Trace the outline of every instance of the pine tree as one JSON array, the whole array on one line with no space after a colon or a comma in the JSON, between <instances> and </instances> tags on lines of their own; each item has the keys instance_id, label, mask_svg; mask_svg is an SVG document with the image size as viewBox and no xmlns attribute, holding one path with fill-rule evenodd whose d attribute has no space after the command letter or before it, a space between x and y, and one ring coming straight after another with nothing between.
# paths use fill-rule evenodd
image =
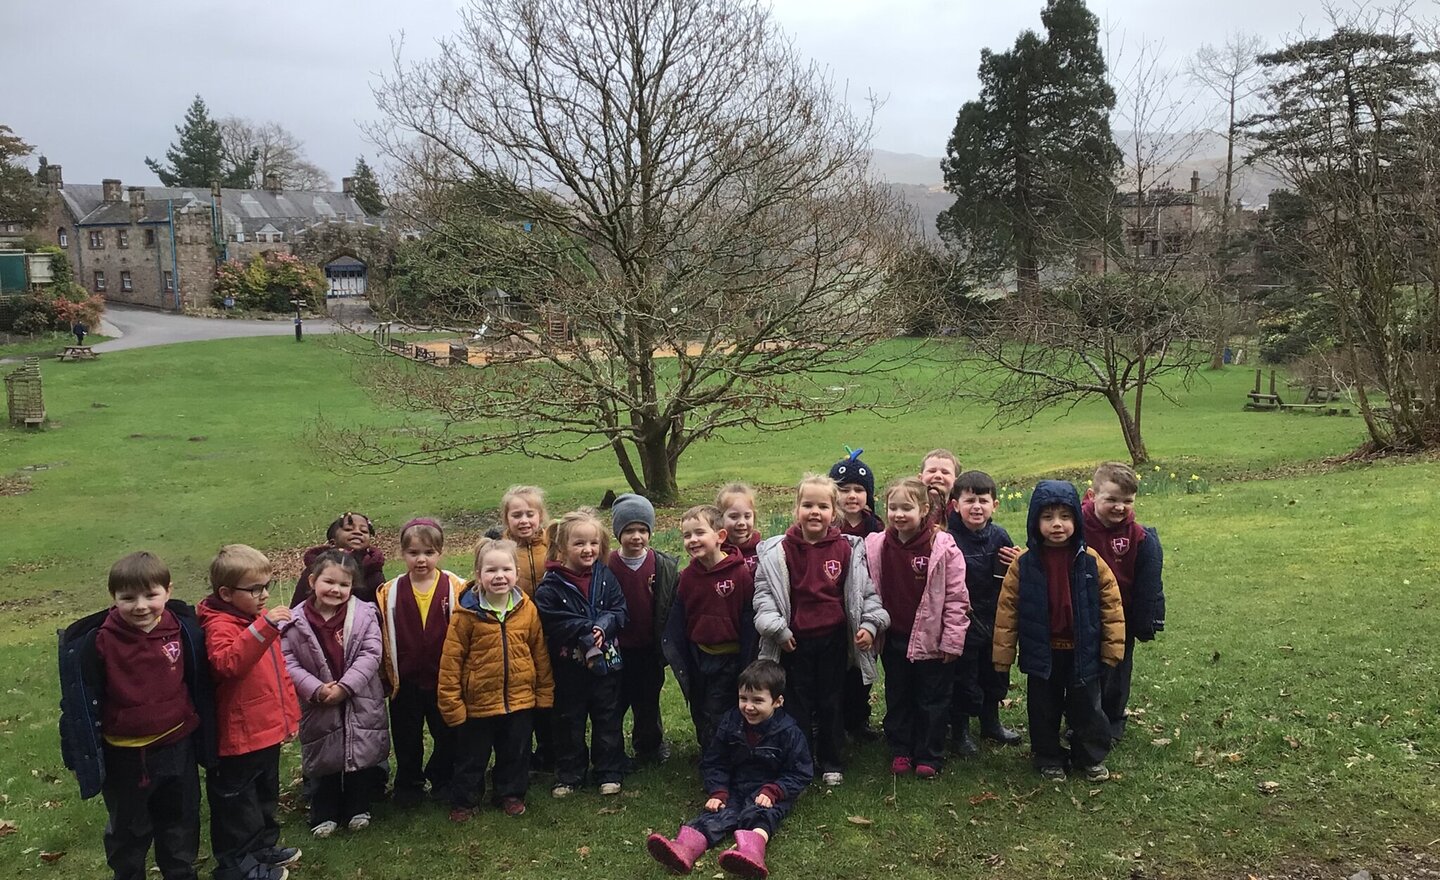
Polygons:
<instances>
[{"instance_id":1,"label":"pine tree","mask_svg":"<svg viewBox=\"0 0 1440 880\"><path fill-rule=\"evenodd\" d=\"M982 49L979 73L981 96L961 106L943 165L947 189L957 200L937 221L943 239L983 282L1014 269L1021 293L1038 289L1040 271L1049 259L1070 257L1079 247L1110 235L1105 219L1121 157L1111 135L1108 113L1115 103L1114 90L1107 84L1105 61L1098 42L1098 21L1081 0L1049 0L1041 15L1046 32L1043 39L1031 30L1020 34L1011 50L998 54Z\"/></svg>"},{"instance_id":2,"label":"pine tree","mask_svg":"<svg viewBox=\"0 0 1440 880\"><path fill-rule=\"evenodd\" d=\"M357 158L355 166L351 172L353 197L365 212L370 215L378 215L386 208L376 175L363 156Z\"/></svg>"},{"instance_id":3,"label":"pine tree","mask_svg":"<svg viewBox=\"0 0 1440 880\"><path fill-rule=\"evenodd\" d=\"M168 167L157 160L146 157L146 164L157 176L165 187L208 187L217 180L225 187L245 188L249 186L259 156L254 152L240 160L226 162L219 124L211 118L204 100L197 94L186 112L184 124L175 128L179 140L172 144L167 151Z\"/></svg>"}]
</instances>

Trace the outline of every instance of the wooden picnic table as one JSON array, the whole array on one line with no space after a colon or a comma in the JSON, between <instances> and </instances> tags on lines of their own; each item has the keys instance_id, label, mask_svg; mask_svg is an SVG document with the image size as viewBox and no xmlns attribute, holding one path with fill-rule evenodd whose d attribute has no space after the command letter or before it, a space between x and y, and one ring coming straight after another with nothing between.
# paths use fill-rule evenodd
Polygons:
<instances>
[{"instance_id":1,"label":"wooden picnic table","mask_svg":"<svg viewBox=\"0 0 1440 880\"><path fill-rule=\"evenodd\" d=\"M72 345L70 346L65 346L63 351L57 356L60 361L74 361L98 359L99 355L94 352L91 346L83 345Z\"/></svg>"}]
</instances>

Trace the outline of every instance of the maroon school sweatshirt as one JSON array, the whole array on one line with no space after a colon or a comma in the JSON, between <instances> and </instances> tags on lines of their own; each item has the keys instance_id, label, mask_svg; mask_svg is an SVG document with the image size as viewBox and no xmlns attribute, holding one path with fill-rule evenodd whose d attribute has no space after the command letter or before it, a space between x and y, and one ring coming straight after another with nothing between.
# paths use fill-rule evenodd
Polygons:
<instances>
[{"instance_id":1,"label":"maroon school sweatshirt","mask_svg":"<svg viewBox=\"0 0 1440 880\"><path fill-rule=\"evenodd\" d=\"M798 525L791 525L781 542L789 574L792 610L791 629L796 638L815 638L827 636L844 627L846 620L843 589L852 551L851 545L838 529L832 527L825 537L812 544L806 541Z\"/></svg>"},{"instance_id":2,"label":"maroon school sweatshirt","mask_svg":"<svg viewBox=\"0 0 1440 880\"><path fill-rule=\"evenodd\" d=\"M166 609L156 625L148 634L126 622L117 609L112 609L96 635L95 645L105 671L105 693L101 721L102 734L110 737L133 738L152 736L174 731L151 745L163 745L179 741L199 727L199 720L184 679L185 665L180 623L173 613Z\"/></svg>"},{"instance_id":3,"label":"maroon school sweatshirt","mask_svg":"<svg viewBox=\"0 0 1440 880\"><path fill-rule=\"evenodd\" d=\"M641 649L654 647L654 600L653 585L656 568L655 551L647 549L644 560L638 568L632 570L617 551L612 551L607 564L621 586L628 612L628 622L619 634L619 644L626 648Z\"/></svg>"},{"instance_id":4,"label":"maroon school sweatshirt","mask_svg":"<svg viewBox=\"0 0 1440 880\"><path fill-rule=\"evenodd\" d=\"M753 578L742 554L737 548L732 550L712 568L707 568L698 560L694 560L680 573L677 594L684 607L687 637L693 644L711 646L739 642L742 615L753 614Z\"/></svg>"}]
</instances>

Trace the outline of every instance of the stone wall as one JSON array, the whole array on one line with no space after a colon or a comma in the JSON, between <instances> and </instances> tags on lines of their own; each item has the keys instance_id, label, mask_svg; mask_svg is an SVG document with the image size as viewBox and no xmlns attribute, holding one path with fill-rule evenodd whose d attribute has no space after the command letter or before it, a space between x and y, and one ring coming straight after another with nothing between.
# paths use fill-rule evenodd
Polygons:
<instances>
[{"instance_id":1,"label":"stone wall","mask_svg":"<svg viewBox=\"0 0 1440 880\"><path fill-rule=\"evenodd\" d=\"M385 288L394 259L395 239L391 233L378 226L352 222L332 222L310 227L291 245L291 252L307 263L321 267L341 256L352 256L366 265L366 298L372 303L383 301Z\"/></svg>"}]
</instances>

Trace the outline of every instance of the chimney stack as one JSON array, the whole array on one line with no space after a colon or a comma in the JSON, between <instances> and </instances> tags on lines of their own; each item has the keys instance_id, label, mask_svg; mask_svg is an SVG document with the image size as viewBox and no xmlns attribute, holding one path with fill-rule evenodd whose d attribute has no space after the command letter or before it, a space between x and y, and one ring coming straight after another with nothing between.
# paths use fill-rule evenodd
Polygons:
<instances>
[{"instance_id":1,"label":"chimney stack","mask_svg":"<svg viewBox=\"0 0 1440 880\"><path fill-rule=\"evenodd\" d=\"M103 202L108 203L118 203L121 201L122 183L119 179L104 179L102 182Z\"/></svg>"},{"instance_id":2,"label":"chimney stack","mask_svg":"<svg viewBox=\"0 0 1440 880\"><path fill-rule=\"evenodd\" d=\"M1198 193L1200 188L1200 175L1197 169L1196 171L1192 171L1192 176L1190 182L1190 189L1191 193Z\"/></svg>"},{"instance_id":3,"label":"chimney stack","mask_svg":"<svg viewBox=\"0 0 1440 880\"><path fill-rule=\"evenodd\" d=\"M137 222L143 219L145 212L145 187L133 186L128 188L129 203L132 222Z\"/></svg>"},{"instance_id":4,"label":"chimney stack","mask_svg":"<svg viewBox=\"0 0 1440 880\"><path fill-rule=\"evenodd\" d=\"M342 177L342 190L343 194L353 196L354 194L355 177Z\"/></svg>"},{"instance_id":5,"label":"chimney stack","mask_svg":"<svg viewBox=\"0 0 1440 880\"><path fill-rule=\"evenodd\" d=\"M281 177L276 173L272 172L268 172L264 175L263 182L263 188L272 193L280 193L282 190Z\"/></svg>"}]
</instances>

